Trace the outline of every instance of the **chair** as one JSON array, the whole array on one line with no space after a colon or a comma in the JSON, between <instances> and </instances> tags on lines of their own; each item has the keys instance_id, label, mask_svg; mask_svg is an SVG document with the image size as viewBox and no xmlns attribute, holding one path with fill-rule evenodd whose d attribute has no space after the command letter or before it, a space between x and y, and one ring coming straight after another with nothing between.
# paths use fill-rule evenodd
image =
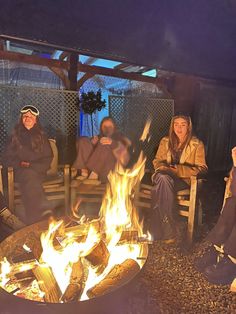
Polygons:
<instances>
[{"instance_id":1,"label":"chair","mask_svg":"<svg viewBox=\"0 0 236 314\"><path fill-rule=\"evenodd\" d=\"M64 200L65 209L68 210L70 205L70 165L58 166L58 152L55 140L49 138L49 142L53 153L53 159L51 163L50 168L47 173L47 177L43 183L43 186L46 196L49 201L60 200ZM13 213L17 207L22 208L22 205L18 183L14 183L14 171L12 167L8 167L8 197L9 207Z\"/></svg>"},{"instance_id":2,"label":"chair","mask_svg":"<svg viewBox=\"0 0 236 314\"><path fill-rule=\"evenodd\" d=\"M202 184L203 179L199 179L195 176L190 177L190 188L182 190L177 192L176 203L181 206L181 209L178 211L180 215L185 217L188 219L187 236L187 241L190 245L193 239L194 227L196 219L197 218L198 225L202 225L202 208L200 199L197 197L197 193L201 184ZM103 184L97 186L91 185L84 185L82 181L76 180L72 180L71 185L71 203L75 205L78 197L82 201L91 204L101 204L104 193L107 185ZM151 210L151 185L141 183L136 189L134 202L137 208L143 210ZM198 214L196 218L196 207L198 207Z\"/></svg>"},{"instance_id":3,"label":"chair","mask_svg":"<svg viewBox=\"0 0 236 314\"><path fill-rule=\"evenodd\" d=\"M81 202L81 204L85 203L90 205L94 207L94 205L99 209L102 202L103 197L105 193L106 188L106 184L102 184L97 186L95 185L86 185L81 181L76 179L71 181L70 189L71 193L71 198L70 196L71 202L71 206L73 207L74 206L75 207L78 200L78 198Z\"/></svg>"},{"instance_id":4,"label":"chair","mask_svg":"<svg viewBox=\"0 0 236 314\"><path fill-rule=\"evenodd\" d=\"M190 181L190 188L182 190L177 192L176 199L176 204L181 206L178 212L180 216L184 216L188 219L187 234L187 241L190 245L192 243L193 237L196 213L196 204L199 200L198 212L198 225L202 224L202 208L199 199L197 199L197 192L200 184L202 180L197 178L196 176L191 176ZM146 209L151 210L151 192L152 186L147 184L141 184L136 199L136 206L141 209Z\"/></svg>"},{"instance_id":5,"label":"chair","mask_svg":"<svg viewBox=\"0 0 236 314\"><path fill-rule=\"evenodd\" d=\"M0 167L0 191L3 195L4 193L3 186L2 173L2 168L3 168L1 164Z\"/></svg>"},{"instance_id":6,"label":"chair","mask_svg":"<svg viewBox=\"0 0 236 314\"><path fill-rule=\"evenodd\" d=\"M231 172L232 172L231 170L229 177L225 177L224 180L226 183L224 197L222 209L223 209L224 205L225 205L226 199L232 196L232 194L230 190L230 186L232 181L232 176Z\"/></svg>"}]
</instances>

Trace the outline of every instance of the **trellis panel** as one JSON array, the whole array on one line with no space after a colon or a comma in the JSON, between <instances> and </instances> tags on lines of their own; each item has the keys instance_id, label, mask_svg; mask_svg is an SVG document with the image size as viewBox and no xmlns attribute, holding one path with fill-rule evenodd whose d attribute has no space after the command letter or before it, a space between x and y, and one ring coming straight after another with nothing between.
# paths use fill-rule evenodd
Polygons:
<instances>
[{"instance_id":1,"label":"trellis panel","mask_svg":"<svg viewBox=\"0 0 236 314\"><path fill-rule=\"evenodd\" d=\"M0 129L1 133L0 140L0 151L2 152L6 143L7 139L19 118L19 110L25 105L34 105L40 110L40 121L49 137L56 139L59 153L60 162L69 162L74 159L75 139L77 124L77 108L76 104L77 100L77 92L51 89L47 89L27 87L22 87L6 85L0 85Z\"/></svg>"},{"instance_id":2,"label":"trellis panel","mask_svg":"<svg viewBox=\"0 0 236 314\"><path fill-rule=\"evenodd\" d=\"M148 97L136 96L129 97L123 96L109 96L109 112L116 122L120 130L125 134L133 141L134 145L137 145L139 137L141 136L145 123L148 117L152 117L152 122L150 130L151 137L149 142L147 141L144 143L143 148L144 152L147 157L147 167L152 169L152 161L160 141L162 137L168 134L171 119L174 112L174 101L171 99L164 99Z\"/></svg>"}]
</instances>

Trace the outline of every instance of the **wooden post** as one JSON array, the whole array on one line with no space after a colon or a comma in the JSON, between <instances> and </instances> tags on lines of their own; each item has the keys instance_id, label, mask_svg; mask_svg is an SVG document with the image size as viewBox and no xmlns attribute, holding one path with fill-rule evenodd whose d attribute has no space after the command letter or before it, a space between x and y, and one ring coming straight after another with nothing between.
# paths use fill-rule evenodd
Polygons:
<instances>
[{"instance_id":1,"label":"wooden post","mask_svg":"<svg viewBox=\"0 0 236 314\"><path fill-rule=\"evenodd\" d=\"M69 68L68 72L69 84L69 89L73 91L76 91L77 89L77 69L78 55L75 53L71 53L69 57Z\"/></svg>"},{"instance_id":2,"label":"wooden post","mask_svg":"<svg viewBox=\"0 0 236 314\"><path fill-rule=\"evenodd\" d=\"M65 139L66 141L65 145L66 144L68 148L64 158L65 158L66 162L67 163L71 163L75 160L76 156L76 146L75 142L76 142L77 125L76 120L74 126L71 126L69 131L68 129L68 131L70 135ZM68 74L68 89L71 91L77 91L77 70L78 58L78 54L74 53L71 53L68 58L69 65ZM66 118L65 124L68 125L72 125L66 121L71 118L67 115L65 115L65 120ZM77 115L77 109L74 107L71 107L71 111L72 109L73 108L75 118ZM60 62L64 62L66 61L62 61ZM69 104L66 105L69 106Z\"/></svg>"}]
</instances>

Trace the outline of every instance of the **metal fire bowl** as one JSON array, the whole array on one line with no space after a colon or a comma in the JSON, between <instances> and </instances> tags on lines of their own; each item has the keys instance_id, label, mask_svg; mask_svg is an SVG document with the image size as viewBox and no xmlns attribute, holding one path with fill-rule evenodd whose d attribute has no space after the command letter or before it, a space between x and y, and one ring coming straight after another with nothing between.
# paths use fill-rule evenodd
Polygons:
<instances>
[{"instance_id":1,"label":"metal fire bowl","mask_svg":"<svg viewBox=\"0 0 236 314\"><path fill-rule=\"evenodd\" d=\"M122 286L115 286L108 294L87 300L78 302L77 301L70 303L45 303L25 299L15 296L0 288L0 314L29 314L52 314L50 313L65 314L75 313L84 314L118 314L123 313L121 307L127 305L127 299L131 294L137 283L137 281L144 267L142 267L133 277ZM48 229L48 221L41 221L41 222L28 226L14 233L5 239L0 244L0 259L6 257L10 262L13 257L19 255L24 252L23 244L30 243L30 238L40 237L40 234ZM148 255L148 245L144 242L143 244L141 257L146 258ZM144 259L144 265L146 262Z\"/></svg>"}]
</instances>

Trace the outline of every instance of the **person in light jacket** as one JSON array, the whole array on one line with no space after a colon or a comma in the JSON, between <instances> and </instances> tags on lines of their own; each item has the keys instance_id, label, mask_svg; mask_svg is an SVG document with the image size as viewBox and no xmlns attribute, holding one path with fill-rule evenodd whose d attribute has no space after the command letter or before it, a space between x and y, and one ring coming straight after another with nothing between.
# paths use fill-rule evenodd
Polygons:
<instances>
[{"instance_id":1,"label":"person in light jacket","mask_svg":"<svg viewBox=\"0 0 236 314\"><path fill-rule=\"evenodd\" d=\"M171 243L175 241L176 230L173 209L174 201L176 192L189 187L191 176L195 176L204 173L208 170L205 159L205 152L203 143L196 137L192 135L192 123L190 117L182 114L180 114L173 117L171 123L169 131L169 136L162 139L160 143L153 163L155 172L152 178L153 185L151 193L152 202L151 219L151 229L154 239L158 239L163 240L167 243Z\"/></svg>"}]
</instances>

